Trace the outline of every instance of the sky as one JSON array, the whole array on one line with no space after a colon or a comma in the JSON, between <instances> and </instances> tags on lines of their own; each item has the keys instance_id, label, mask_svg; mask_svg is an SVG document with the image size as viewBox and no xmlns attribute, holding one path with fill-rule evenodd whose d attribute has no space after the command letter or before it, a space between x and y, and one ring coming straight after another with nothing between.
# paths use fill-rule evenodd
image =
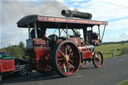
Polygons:
<instances>
[{"instance_id":1,"label":"sky","mask_svg":"<svg viewBox=\"0 0 128 85\"><path fill-rule=\"evenodd\" d=\"M82 12L87 12L92 13L92 20L108 21L108 24L106 28L105 34L103 40L103 42L113 42L125 40L128 40L128 0L0 0L0 48L6 47L10 45L14 45L20 43L18 42L23 41L25 44L28 37L27 29L18 28L16 23L17 23L18 20L27 15L38 14L38 15L55 16L61 16L61 10L64 9L76 10L76 9Z\"/></svg>"}]
</instances>

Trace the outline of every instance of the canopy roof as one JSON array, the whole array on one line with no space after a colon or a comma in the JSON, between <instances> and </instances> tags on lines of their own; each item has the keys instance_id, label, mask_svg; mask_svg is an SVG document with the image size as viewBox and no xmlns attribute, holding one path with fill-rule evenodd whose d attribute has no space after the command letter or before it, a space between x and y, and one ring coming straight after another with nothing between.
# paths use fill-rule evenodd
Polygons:
<instances>
[{"instance_id":1,"label":"canopy roof","mask_svg":"<svg viewBox=\"0 0 128 85\"><path fill-rule=\"evenodd\" d=\"M56 28L60 27L61 28L65 28L65 26L68 26L68 28L75 28L73 27L78 28L85 27L86 25L86 27L90 26L99 25L106 25L109 23L104 21L99 21L86 19L82 19L67 17L56 17L46 16L32 15L28 15L30 16L26 16L22 18L17 22L17 26L21 28L27 28L28 26L28 25L33 28L34 27L34 23L38 23L36 24L39 25L43 26L47 28Z\"/></svg>"}]
</instances>

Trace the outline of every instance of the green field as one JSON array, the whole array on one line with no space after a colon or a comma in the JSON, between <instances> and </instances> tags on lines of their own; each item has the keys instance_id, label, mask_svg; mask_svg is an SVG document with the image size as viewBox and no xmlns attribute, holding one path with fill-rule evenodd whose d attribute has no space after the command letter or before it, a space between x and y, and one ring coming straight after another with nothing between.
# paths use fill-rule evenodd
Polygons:
<instances>
[{"instance_id":1,"label":"green field","mask_svg":"<svg viewBox=\"0 0 128 85\"><path fill-rule=\"evenodd\" d=\"M97 46L95 50L97 51L101 51L106 59L107 58L108 58L121 55L128 55L128 43L124 43L126 44L109 44L105 45ZM126 52L123 52L124 51Z\"/></svg>"},{"instance_id":2,"label":"green field","mask_svg":"<svg viewBox=\"0 0 128 85\"><path fill-rule=\"evenodd\" d=\"M128 85L128 80L124 81L119 85Z\"/></svg>"}]
</instances>

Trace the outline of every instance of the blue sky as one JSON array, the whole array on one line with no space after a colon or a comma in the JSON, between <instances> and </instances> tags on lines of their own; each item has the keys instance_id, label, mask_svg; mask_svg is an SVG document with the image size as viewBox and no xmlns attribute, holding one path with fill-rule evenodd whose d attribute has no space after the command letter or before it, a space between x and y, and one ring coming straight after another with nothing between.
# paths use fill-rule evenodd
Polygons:
<instances>
[{"instance_id":1,"label":"blue sky","mask_svg":"<svg viewBox=\"0 0 128 85\"><path fill-rule=\"evenodd\" d=\"M54 16L60 16L59 12L60 12L61 9L72 9L70 10L78 9L79 11L92 13L93 15L92 19L96 20L107 21L109 23L106 29L103 41L105 42L109 42L112 41L112 42L124 40L128 40L128 1L126 0L55 0L57 1L53 0L1 0L1 5L0 9L1 13L0 20L0 48L3 47L7 47L5 46L17 44L21 41L25 42L26 39L28 35L27 34L27 30L25 29L18 29L16 25L16 22L22 17L26 15L33 14L47 15Z\"/></svg>"}]
</instances>

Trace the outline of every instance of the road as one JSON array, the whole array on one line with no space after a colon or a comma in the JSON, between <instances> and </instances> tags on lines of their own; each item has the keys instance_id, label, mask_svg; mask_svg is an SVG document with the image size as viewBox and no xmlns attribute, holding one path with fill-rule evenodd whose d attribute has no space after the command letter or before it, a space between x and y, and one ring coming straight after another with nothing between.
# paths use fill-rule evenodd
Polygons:
<instances>
[{"instance_id":1,"label":"road","mask_svg":"<svg viewBox=\"0 0 128 85\"><path fill-rule=\"evenodd\" d=\"M27 76L23 76L21 77L19 76L7 78L2 81L0 85L116 85L120 82L124 80L128 80L128 56L120 56L118 57L114 57L110 59L106 59L104 62L104 63L103 67L97 69L91 64L93 63L89 63L86 67L79 70L78 71L77 73L69 77L62 77L54 73L53 73L46 75L41 75L40 73L34 72Z\"/></svg>"}]
</instances>

